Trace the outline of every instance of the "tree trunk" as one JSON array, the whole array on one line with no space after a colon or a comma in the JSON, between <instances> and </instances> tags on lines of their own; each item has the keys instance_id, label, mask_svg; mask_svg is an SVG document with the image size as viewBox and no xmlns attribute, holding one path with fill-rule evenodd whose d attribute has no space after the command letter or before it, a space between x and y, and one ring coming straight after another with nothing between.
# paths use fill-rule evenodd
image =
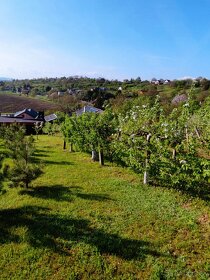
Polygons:
<instances>
[{"instance_id":1,"label":"tree trunk","mask_svg":"<svg viewBox=\"0 0 210 280\"><path fill-rule=\"evenodd\" d=\"M69 152L72 153L73 151L73 145L74 144L70 143Z\"/></svg>"},{"instance_id":2,"label":"tree trunk","mask_svg":"<svg viewBox=\"0 0 210 280\"><path fill-rule=\"evenodd\" d=\"M145 168L144 177L143 184L148 184L149 178L148 167L151 151L150 153L149 147L148 147L147 146L146 154L145 164ZM147 145L148 146L150 141L151 136L150 132L148 135L147 133L146 142L147 140Z\"/></svg>"},{"instance_id":3,"label":"tree trunk","mask_svg":"<svg viewBox=\"0 0 210 280\"><path fill-rule=\"evenodd\" d=\"M64 151L66 148L66 141L64 139L63 146Z\"/></svg>"},{"instance_id":4,"label":"tree trunk","mask_svg":"<svg viewBox=\"0 0 210 280\"><path fill-rule=\"evenodd\" d=\"M101 166L104 166L104 155L102 150L99 150L99 162Z\"/></svg>"},{"instance_id":5,"label":"tree trunk","mask_svg":"<svg viewBox=\"0 0 210 280\"><path fill-rule=\"evenodd\" d=\"M97 161L98 159L97 152L94 150L92 150L92 158L91 156L92 161Z\"/></svg>"},{"instance_id":6,"label":"tree trunk","mask_svg":"<svg viewBox=\"0 0 210 280\"><path fill-rule=\"evenodd\" d=\"M196 126L195 131L197 136L200 140L201 137L197 128Z\"/></svg>"},{"instance_id":7,"label":"tree trunk","mask_svg":"<svg viewBox=\"0 0 210 280\"><path fill-rule=\"evenodd\" d=\"M29 185L29 183L27 179L25 183L25 188L28 189Z\"/></svg>"},{"instance_id":8,"label":"tree trunk","mask_svg":"<svg viewBox=\"0 0 210 280\"><path fill-rule=\"evenodd\" d=\"M148 166L148 159L146 159L145 162L145 169L146 169L144 173L143 185L144 184L148 184L148 182L149 176L147 175L149 175L147 170Z\"/></svg>"},{"instance_id":9,"label":"tree trunk","mask_svg":"<svg viewBox=\"0 0 210 280\"><path fill-rule=\"evenodd\" d=\"M172 150L172 159L175 160L176 158L176 149L174 147Z\"/></svg>"},{"instance_id":10,"label":"tree trunk","mask_svg":"<svg viewBox=\"0 0 210 280\"><path fill-rule=\"evenodd\" d=\"M185 130L187 144L187 148L189 149L189 138L187 126Z\"/></svg>"}]
</instances>

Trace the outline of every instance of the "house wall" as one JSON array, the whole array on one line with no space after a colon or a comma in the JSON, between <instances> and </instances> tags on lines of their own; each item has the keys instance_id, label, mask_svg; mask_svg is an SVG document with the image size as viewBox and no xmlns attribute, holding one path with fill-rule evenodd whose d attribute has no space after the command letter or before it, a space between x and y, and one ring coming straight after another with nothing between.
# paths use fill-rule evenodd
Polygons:
<instances>
[{"instance_id":1,"label":"house wall","mask_svg":"<svg viewBox=\"0 0 210 280\"><path fill-rule=\"evenodd\" d=\"M23 113L21 114L16 116L16 117L25 119L29 119L33 120L34 118L31 116L25 113Z\"/></svg>"}]
</instances>

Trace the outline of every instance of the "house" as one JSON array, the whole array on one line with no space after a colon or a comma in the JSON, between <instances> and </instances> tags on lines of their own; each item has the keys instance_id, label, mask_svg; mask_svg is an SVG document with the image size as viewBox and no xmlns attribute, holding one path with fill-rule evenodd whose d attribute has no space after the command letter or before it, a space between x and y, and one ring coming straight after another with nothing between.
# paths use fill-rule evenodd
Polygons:
<instances>
[{"instance_id":1,"label":"house","mask_svg":"<svg viewBox=\"0 0 210 280\"><path fill-rule=\"evenodd\" d=\"M29 109L25 109L21 111L16 112L14 115L15 118L21 118L30 120L43 121L44 121L44 112L42 111L43 112L38 112L30 108Z\"/></svg>"},{"instance_id":2,"label":"house","mask_svg":"<svg viewBox=\"0 0 210 280\"><path fill-rule=\"evenodd\" d=\"M45 112L38 112L32 109L25 109L12 114L1 114L0 117L0 125L5 124L3 125L17 124L24 125L27 133L33 133L34 131L34 126L38 123L39 123L45 122L44 113Z\"/></svg>"},{"instance_id":3,"label":"house","mask_svg":"<svg viewBox=\"0 0 210 280\"><path fill-rule=\"evenodd\" d=\"M170 84L171 81L167 79L164 81L164 85Z\"/></svg>"},{"instance_id":4,"label":"house","mask_svg":"<svg viewBox=\"0 0 210 280\"><path fill-rule=\"evenodd\" d=\"M85 106L84 107L80 109L75 112L77 116L79 116L83 114L84 113L101 113L104 111L100 109L92 106L87 105Z\"/></svg>"}]
</instances>

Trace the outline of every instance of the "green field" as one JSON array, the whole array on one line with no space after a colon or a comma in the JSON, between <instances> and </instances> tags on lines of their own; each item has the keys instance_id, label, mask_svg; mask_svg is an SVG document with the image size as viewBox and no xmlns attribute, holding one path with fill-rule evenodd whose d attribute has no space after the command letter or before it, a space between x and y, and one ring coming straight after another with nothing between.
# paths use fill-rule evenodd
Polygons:
<instances>
[{"instance_id":1,"label":"green field","mask_svg":"<svg viewBox=\"0 0 210 280\"><path fill-rule=\"evenodd\" d=\"M0 279L167 279L210 279L210 253L209 248L210 234L209 215L210 205L208 201L184 195L174 190L141 185L141 178L130 170L107 163L103 168L96 163L91 162L89 155L78 153L71 153L62 150L62 139L58 137L39 136L37 143L37 156L44 164L44 174L34 182L32 189L8 189L0 197Z\"/></svg>"}]
</instances>

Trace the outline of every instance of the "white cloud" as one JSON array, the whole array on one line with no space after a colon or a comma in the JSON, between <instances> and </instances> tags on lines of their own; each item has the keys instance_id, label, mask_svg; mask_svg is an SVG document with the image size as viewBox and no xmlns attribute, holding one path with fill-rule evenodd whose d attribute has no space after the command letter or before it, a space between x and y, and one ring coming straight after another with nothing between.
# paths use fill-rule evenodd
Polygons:
<instances>
[{"instance_id":1,"label":"white cloud","mask_svg":"<svg viewBox=\"0 0 210 280\"><path fill-rule=\"evenodd\" d=\"M177 79L180 80L185 80L190 79L191 80L195 80L196 78L189 76L185 76Z\"/></svg>"}]
</instances>

